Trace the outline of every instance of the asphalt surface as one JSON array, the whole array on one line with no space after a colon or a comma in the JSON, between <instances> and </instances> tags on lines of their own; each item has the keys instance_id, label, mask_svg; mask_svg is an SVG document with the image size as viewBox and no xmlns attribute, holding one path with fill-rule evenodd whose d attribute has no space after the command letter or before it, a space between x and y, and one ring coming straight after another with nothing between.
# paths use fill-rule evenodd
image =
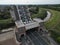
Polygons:
<instances>
[{"instance_id":1,"label":"asphalt surface","mask_svg":"<svg viewBox=\"0 0 60 45\"><path fill-rule=\"evenodd\" d=\"M40 34L36 31L28 31L26 35L27 36L23 36L21 37L22 45L48 45L42 38ZM28 42L29 42L29 43L28 44Z\"/></svg>"},{"instance_id":2,"label":"asphalt surface","mask_svg":"<svg viewBox=\"0 0 60 45\"><path fill-rule=\"evenodd\" d=\"M14 38L10 38L12 39L8 39L0 42L0 45L17 45Z\"/></svg>"},{"instance_id":3,"label":"asphalt surface","mask_svg":"<svg viewBox=\"0 0 60 45\"><path fill-rule=\"evenodd\" d=\"M11 32L8 32L0 34L0 45L17 45L16 42L15 38L14 34L15 36L14 31L9 31Z\"/></svg>"},{"instance_id":4,"label":"asphalt surface","mask_svg":"<svg viewBox=\"0 0 60 45\"><path fill-rule=\"evenodd\" d=\"M0 34L0 41L2 41L13 38L14 36L14 31L9 31L11 32L8 32Z\"/></svg>"}]
</instances>

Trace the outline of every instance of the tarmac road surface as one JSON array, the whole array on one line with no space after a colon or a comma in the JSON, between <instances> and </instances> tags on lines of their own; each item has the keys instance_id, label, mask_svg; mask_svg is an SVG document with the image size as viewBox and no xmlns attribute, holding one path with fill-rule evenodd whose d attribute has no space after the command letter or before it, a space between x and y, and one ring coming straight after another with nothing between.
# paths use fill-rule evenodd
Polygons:
<instances>
[{"instance_id":1,"label":"tarmac road surface","mask_svg":"<svg viewBox=\"0 0 60 45\"><path fill-rule=\"evenodd\" d=\"M0 45L17 45L15 41L14 32L15 31L12 31L8 32L0 34Z\"/></svg>"},{"instance_id":2,"label":"tarmac road surface","mask_svg":"<svg viewBox=\"0 0 60 45\"><path fill-rule=\"evenodd\" d=\"M10 38L12 39L8 39L4 41L0 42L0 45L17 45L14 38Z\"/></svg>"}]
</instances>

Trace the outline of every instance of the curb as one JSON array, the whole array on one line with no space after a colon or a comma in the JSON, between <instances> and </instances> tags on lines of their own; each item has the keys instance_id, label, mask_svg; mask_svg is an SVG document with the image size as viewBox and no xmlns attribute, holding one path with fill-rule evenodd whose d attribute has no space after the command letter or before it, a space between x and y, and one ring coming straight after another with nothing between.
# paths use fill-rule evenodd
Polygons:
<instances>
[{"instance_id":1,"label":"curb","mask_svg":"<svg viewBox=\"0 0 60 45\"><path fill-rule=\"evenodd\" d=\"M10 29L3 29L0 33L0 34L12 31L15 29L11 28L8 28Z\"/></svg>"}]
</instances>

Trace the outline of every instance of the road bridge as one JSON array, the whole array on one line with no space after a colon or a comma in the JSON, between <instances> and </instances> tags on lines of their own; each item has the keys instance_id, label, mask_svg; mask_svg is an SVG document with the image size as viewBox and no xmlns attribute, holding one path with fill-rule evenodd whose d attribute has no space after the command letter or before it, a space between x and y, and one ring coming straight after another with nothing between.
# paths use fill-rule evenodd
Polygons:
<instances>
[{"instance_id":1,"label":"road bridge","mask_svg":"<svg viewBox=\"0 0 60 45\"><path fill-rule=\"evenodd\" d=\"M12 16L12 18L15 20L15 24L16 24L16 29L15 29L16 39L18 42L22 42L22 45L49 45L41 38L37 32L30 32L28 34L25 32L28 31L29 29L32 29L32 28L37 28L37 30L40 30L40 24L39 23L41 23L42 21L38 22L31 19L30 12L29 12L29 9L28 6L20 5L20 6L18 5L17 6L11 6L11 7L13 10L10 10L11 16ZM24 35L24 36L21 36ZM23 37L21 38L21 37ZM26 37L25 36L26 36ZM30 43L29 42L30 42ZM29 44L28 43L29 43Z\"/></svg>"}]
</instances>

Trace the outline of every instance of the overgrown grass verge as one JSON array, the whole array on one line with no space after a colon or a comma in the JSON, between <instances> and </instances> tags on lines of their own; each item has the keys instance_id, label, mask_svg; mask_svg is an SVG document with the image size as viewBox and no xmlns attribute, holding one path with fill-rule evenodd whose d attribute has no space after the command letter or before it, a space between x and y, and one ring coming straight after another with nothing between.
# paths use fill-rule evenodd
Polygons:
<instances>
[{"instance_id":1,"label":"overgrown grass verge","mask_svg":"<svg viewBox=\"0 0 60 45\"><path fill-rule=\"evenodd\" d=\"M8 18L10 19L0 20L0 30L7 28L8 28L15 25L13 20L11 19L13 18Z\"/></svg>"},{"instance_id":2,"label":"overgrown grass verge","mask_svg":"<svg viewBox=\"0 0 60 45\"><path fill-rule=\"evenodd\" d=\"M48 29L46 30L51 30L51 36L54 40L60 44L60 11L53 10L49 9L46 10L49 10L52 14L52 15L49 21L48 21L44 23L46 28Z\"/></svg>"}]
</instances>

